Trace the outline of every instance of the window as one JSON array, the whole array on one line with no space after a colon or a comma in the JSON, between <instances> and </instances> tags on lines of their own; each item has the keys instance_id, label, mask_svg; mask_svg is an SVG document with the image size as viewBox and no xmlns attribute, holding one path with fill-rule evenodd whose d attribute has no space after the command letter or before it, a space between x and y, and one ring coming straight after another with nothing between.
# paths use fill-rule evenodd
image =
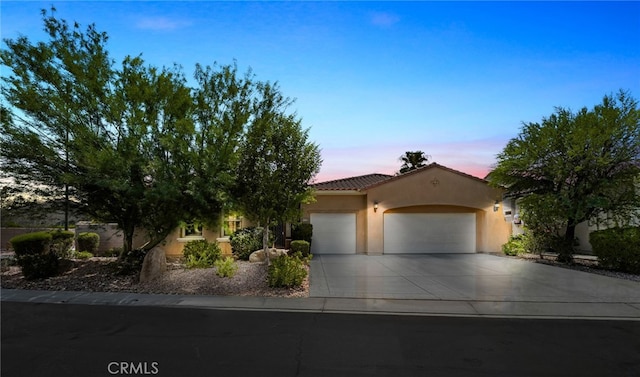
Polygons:
<instances>
[{"instance_id":1,"label":"window","mask_svg":"<svg viewBox=\"0 0 640 377\"><path fill-rule=\"evenodd\" d=\"M242 217L233 214L226 217L225 220L224 232L224 236L227 236L232 234L238 230L242 228Z\"/></svg>"},{"instance_id":2,"label":"window","mask_svg":"<svg viewBox=\"0 0 640 377\"><path fill-rule=\"evenodd\" d=\"M188 237L202 237L203 235L203 229L202 225L198 222L193 221L191 222L185 223L181 228L181 237L185 238Z\"/></svg>"}]
</instances>

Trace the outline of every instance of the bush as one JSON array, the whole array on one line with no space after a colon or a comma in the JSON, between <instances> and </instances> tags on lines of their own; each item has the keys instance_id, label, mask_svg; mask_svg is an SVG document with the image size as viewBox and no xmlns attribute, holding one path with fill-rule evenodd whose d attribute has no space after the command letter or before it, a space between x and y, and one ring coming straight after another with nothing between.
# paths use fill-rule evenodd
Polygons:
<instances>
[{"instance_id":1,"label":"bush","mask_svg":"<svg viewBox=\"0 0 640 377\"><path fill-rule=\"evenodd\" d=\"M76 258L84 260L92 258L94 256L91 252L85 251L81 251L76 254Z\"/></svg>"},{"instance_id":2,"label":"bush","mask_svg":"<svg viewBox=\"0 0 640 377\"><path fill-rule=\"evenodd\" d=\"M10 239L11 244L16 256L43 254L49 253L52 237L51 233L45 231L39 232L29 233L16 236Z\"/></svg>"},{"instance_id":3,"label":"bush","mask_svg":"<svg viewBox=\"0 0 640 377\"><path fill-rule=\"evenodd\" d=\"M292 239L297 240L302 240L307 241L310 245L312 241L313 225L309 223L301 223L295 224L292 228Z\"/></svg>"},{"instance_id":4,"label":"bush","mask_svg":"<svg viewBox=\"0 0 640 377\"><path fill-rule=\"evenodd\" d=\"M514 235L510 237L508 242L502 245L502 250L504 254L512 256L516 256L526 252L525 243L527 238L522 234L520 235Z\"/></svg>"},{"instance_id":5,"label":"bush","mask_svg":"<svg viewBox=\"0 0 640 377\"><path fill-rule=\"evenodd\" d=\"M310 253L310 245L308 241L302 240L295 240L291 242L290 249L290 254L299 253L304 257L307 257Z\"/></svg>"},{"instance_id":6,"label":"bush","mask_svg":"<svg viewBox=\"0 0 640 377\"><path fill-rule=\"evenodd\" d=\"M57 274L60 263L60 256L68 256L69 251L73 242L73 232L54 231L56 232L37 232L24 234L14 237L9 241L16 254L16 262L22 270L22 275L28 280L51 277Z\"/></svg>"},{"instance_id":7,"label":"bush","mask_svg":"<svg viewBox=\"0 0 640 377\"><path fill-rule=\"evenodd\" d=\"M83 232L78 235L77 239L78 249L80 251L86 251L95 254L97 251L100 242L100 238L98 234L93 232Z\"/></svg>"},{"instance_id":8,"label":"bush","mask_svg":"<svg viewBox=\"0 0 640 377\"><path fill-rule=\"evenodd\" d=\"M17 264L21 267L22 273L25 279L30 280L42 278L47 278L56 275L59 268L59 257L54 253L49 252L44 254L26 254L17 257Z\"/></svg>"},{"instance_id":9,"label":"bush","mask_svg":"<svg viewBox=\"0 0 640 377\"><path fill-rule=\"evenodd\" d=\"M640 227L629 227L621 228L617 227L603 230L595 231L590 234L590 241L594 253L598 258L599 265L605 268L623 272L640 274Z\"/></svg>"},{"instance_id":10,"label":"bush","mask_svg":"<svg viewBox=\"0 0 640 377\"><path fill-rule=\"evenodd\" d=\"M263 227L249 227L238 230L230 238L230 244L232 249L232 253L239 259L244 260L248 260L251 253L257 250L262 249L263 245L262 241L263 231Z\"/></svg>"},{"instance_id":11,"label":"bush","mask_svg":"<svg viewBox=\"0 0 640 377\"><path fill-rule=\"evenodd\" d=\"M233 277L237 271L238 267L235 261L232 257L227 257L223 259L219 259L214 262L214 267L215 265L217 275L223 277Z\"/></svg>"},{"instance_id":12,"label":"bush","mask_svg":"<svg viewBox=\"0 0 640 377\"><path fill-rule=\"evenodd\" d=\"M220 258L221 251L217 243L211 243L205 240L190 241L185 245L183 254L184 254L185 263L188 268L209 268L214 266L215 261Z\"/></svg>"},{"instance_id":13,"label":"bush","mask_svg":"<svg viewBox=\"0 0 640 377\"><path fill-rule=\"evenodd\" d=\"M105 254L106 257L119 257L123 252L123 248L115 247L114 248L110 248Z\"/></svg>"},{"instance_id":14,"label":"bush","mask_svg":"<svg viewBox=\"0 0 640 377\"><path fill-rule=\"evenodd\" d=\"M51 248L51 252L55 253L58 257L63 258L67 258L71 257L71 251L75 235L73 231L57 230L50 232L52 237L50 248Z\"/></svg>"},{"instance_id":15,"label":"bush","mask_svg":"<svg viewBox=\"0 0 640 377\"><path fill-rule=\"evenodd\" d=\"M271 287L299 287L307 276L307 271L305 267L309 258L302 258L299 253L295 253L290 256L281 256L273 259L270 266L268 268L268 285Z\"/></svg>"}]
</instances>

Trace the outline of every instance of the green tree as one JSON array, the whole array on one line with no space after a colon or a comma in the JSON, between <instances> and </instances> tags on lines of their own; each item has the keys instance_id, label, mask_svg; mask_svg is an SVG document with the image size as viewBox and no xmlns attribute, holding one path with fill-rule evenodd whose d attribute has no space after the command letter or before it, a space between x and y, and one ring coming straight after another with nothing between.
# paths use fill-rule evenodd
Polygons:
<instances>
[{"instance_id":1,"label":"green tree","mask_svg":"<svg viewBox=\"0 0 640 377\"><path fill-rule=\"evenodd\" d=\"M13 72L3 78L3 116L9 116L2 121L3 172L10 171L18 186L30 188L30 196L46 196L49 202L65 209L67 227L70 198L75 192L69 183L70 177L75 174L75 167L70 159L73 152L75 136L85 128L96 128L101 126L101 108L110 92L106 83L112 79L112 63L105 48L106 34L98 32L92 24L84 33L76 23L73 27L53 17L54 8L50 17L42 10L44 29L50 38L49 43L41 42L33 44L23 35L15 40L5 40L8 49L0 51L0 61ZM24 186L23 181L34 184Z\"/></svg>"},{"instance_id":2,"label":"green tree","mask_svg":"<svg viewBox=\"0 0 640 377\"><path fill-rule=\"evenodd\" d=\"M100 221L115 221L124 232L124 251L131 251L135 230L145 230L150 238L144 249L149 249L159 242L183 220L197 219L211 224L216 221L233 182L238 144L244 133L252 108L252 84L250 72L243 78L238 78L236 65L213 68L197 66L195 76L198 88L189 88L181 68L177 66L159 69L145 64L141 57L127 56L118 68L109 57L106 45L108 37L91 25L86 30L56 18L53 9L50 15L43 11L43 21L50 40L34 44L25 37L5 41L7 48L0 52L1 62L11 71L3 77L0 147L2 151L2 171L16 182L15 187L23 191L33 186L30 196L41 196L49 200L76 204L83 212Z\"/></svg>"},{"instance_id":3,"label":"green tree","mask_svg":"<svg viewBox=\"0 0 640 377\"><path fill-rule=\"evenodd\" d=\"M189 188L190 200L188 207L192 210L189 219L196 219L210 225L219 219L218 215L231 200L229 193L235 180L239 143L244 136L252 113L252 104L255 87L253 75L250 70L241 77L237 70L237 65L215 67L196 65L195 78L198 85L194 90L194 115L196 128L192 146L192 174Z\"/></svg>"},{"instance_id":4,"label":"green tree","mask_svg":"<svg viewBox=\"0 0 640 377\"><path fill-rule=\"evenodd\" d=\"M425 152L419 150L417 151L408 151L403 154L399 159L403 163L398 174L402 174L425 166L431 156L425 154Z\"/></svg>"},{"instance_id":5,"label":"green tree","mask_svg":"<svg viewBox=\"0 0 640 377\"><path fill-rule=\"evenodd\" d=\"M640 114L637 101L622 90L616 95L605 96L600 104L591 109L583 108L575 113L563 108L557 108L554 114L538 123L525 123L517 137L511 140L498 156L497 166L490 174L490 180L495 185L505 187L511 196L522 198L524 222L549 225L560 224L553 227L557 231L564 232L564 245L561 249L560 259L571 262L576 225L599 216L629 217L640 208L638 181L640 170Z\"/></svg>"},{"instance_id":6,"label":"green tree","mask_svg":"<svg viewBox=\"0 0 640 377\"><path fill-rule=\"evenodd\" d=\"M268 227L275 221L295 220L299 218L300 204L310 199L312 194L308 184L319 171L321 164L321 159L318 146L308 141L308 130L302 130L301 121L293 114L287 114L286 109L293 101L282 96L277 85L260 83L256 85L257 92L253 110L253 116L245 138L241 144L237 172L238 176L234 186L234 196L238 207L248 218L257 222L263 229L263 247L267 256L268 265Z\"/></svg>"},{"instance_id":7,"label":"green tree","mask_svg":"<svg viewBox=\"0 0 640 377\"><path fill-rule=\"evenodd\" d=\"M123 231L125 240L124 251L131 251L135 230L145 230L149 238L148 249L162 240L175 228L188 209L183 202L189 180L190 168L190 141L194 131L193 121L190 115L192 103L189 88L185 85L186 80L178 68L160 70L145 66L142 59L127 57L112 84L113 94L109 99L109 109L103 116L108 125L104 130L85 129L80 138L82 147L74 155L79 172L72 177L73 186L78 189L78 197L86 213L99 220L117 222Z\"/></svg>"}]
</instances>

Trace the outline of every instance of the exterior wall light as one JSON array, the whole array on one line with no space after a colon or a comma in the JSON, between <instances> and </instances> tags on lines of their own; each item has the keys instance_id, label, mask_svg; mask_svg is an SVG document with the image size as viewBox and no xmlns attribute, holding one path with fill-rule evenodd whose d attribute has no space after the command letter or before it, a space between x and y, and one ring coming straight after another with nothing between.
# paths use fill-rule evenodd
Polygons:
<instances>
[{"instance_id":1,"label":"exterior wall light","mask_svg":"<svg viewBox=\"0 0 640 377\"><path fill-rule=\"evenodd\" d=\"M377 201L375 201L373 206L374 212L377 212L378 206L379 205Z\"/></svg>"},{"instance_id":2,"label":"exterior wall light","mask_svg":"<svg viewBox=\"0 0 640 377\"><path fill-rule=\"evenodd\" d=\"M493 211L496 212L499 210L500 204L498 200L496 200L494 205L493 207Z\"/></svg>"}]
</instances>

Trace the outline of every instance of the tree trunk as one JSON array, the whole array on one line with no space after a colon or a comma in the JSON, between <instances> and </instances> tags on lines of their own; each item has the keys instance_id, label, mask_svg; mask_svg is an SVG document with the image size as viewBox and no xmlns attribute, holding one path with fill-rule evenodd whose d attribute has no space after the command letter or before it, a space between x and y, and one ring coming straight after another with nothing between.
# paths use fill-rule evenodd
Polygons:
<instances>
[{"instance_id":1,"label":"tree trunk","mask_svg":"<svg viewBox=\"0 0 640 377\"><path fill-rule=\"evenodd\" d=\"M69 230L69 217L70 208L69 200L70 202L69 188L68 184L65 184L65 197L64 218L64 230L67 231Z\"/></svg>"},{"instance_id":2,"label":"tree trunk","mask_svg":"<svg viewBox=\"0 0 640 377\"><path fill-rule=\"evenodd\" d=\"M269 222L268 220L263 228L263 248L265 256L265 260L267 264L267 266L270 266L270 259L268 247L269 235L269 230L268 226Z\"/></svg>"},{"instance_id":3,"label":"tree trunk","mask_svg":"<svg viewBox=\"0 0 640 377\"><path fill-rule=\"evenodd\" d=\"M126 225L122 227L122 229L124 234L123 247L123 251L119 258L122 260L124 260L128 253L133 250L133 241L134 237L135 227Z\"/></svg>"},{"instance_id":4,"label":"tree trunk","mask_svg":"<svg viewBox=\"0 0 640 377\"><path fill-rule=\"evenodd\" d=\"M576 225L574 219L569 219L567 223L567 227L563 241L558 247L558 261L565 263L573 263L573 251L575 235Z\"/></svg>"}]
</instances>

